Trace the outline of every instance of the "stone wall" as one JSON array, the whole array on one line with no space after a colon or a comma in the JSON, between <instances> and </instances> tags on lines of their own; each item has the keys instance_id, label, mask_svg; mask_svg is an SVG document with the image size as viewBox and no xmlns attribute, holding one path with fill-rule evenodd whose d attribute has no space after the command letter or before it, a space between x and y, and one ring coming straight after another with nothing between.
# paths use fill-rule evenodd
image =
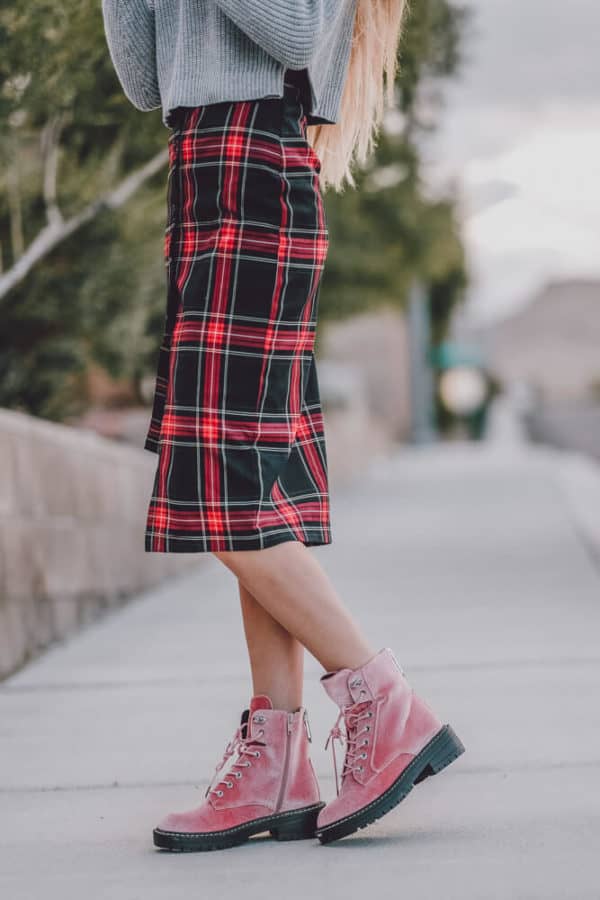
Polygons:
<instances>
[{"instance_id":1,"label":"stone wall","mask_svg":"<svg viewBox=\"0 0 600 900\"><path fill-rule=\"evenodd\" d=\"M155 454L109 441L92 433L55 424L10 411L0 410L0 677L13 670L50 643L65 636L104 610L198 560L169 554L146 553L143 546L144 522L156 464Z\"/></svg>"}]
</instances>

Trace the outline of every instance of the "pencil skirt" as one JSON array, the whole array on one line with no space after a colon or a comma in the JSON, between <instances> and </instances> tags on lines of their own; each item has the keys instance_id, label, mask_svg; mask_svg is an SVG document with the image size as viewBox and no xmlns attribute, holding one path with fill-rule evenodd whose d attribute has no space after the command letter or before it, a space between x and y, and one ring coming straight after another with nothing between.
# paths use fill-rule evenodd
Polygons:
<instances>
[{"instance_id":1,"label":"pencil skirt","mask_svg":"<svg viewBox=\"0 0 600 900\"><path fill-rule=\"evenodd\" d=\"M151 419L144 446L159 455L146 521L145 549L150 552L192 552L261 549L292 539L312 546L331 542L326 446L314 349L319 290L329 239L319 182L320 161L306 137L307 117L298 85L286 81L283 95L178 108L170 116L165 257L167 276L167 302Z\"/></svg>"}]
</instances>

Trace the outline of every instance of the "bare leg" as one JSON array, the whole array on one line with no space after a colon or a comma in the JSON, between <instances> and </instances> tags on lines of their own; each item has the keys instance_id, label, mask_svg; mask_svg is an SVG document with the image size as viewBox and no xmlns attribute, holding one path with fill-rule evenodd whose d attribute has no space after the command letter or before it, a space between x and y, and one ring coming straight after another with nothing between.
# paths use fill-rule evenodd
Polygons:
<instances>
[{"instance_id":1,"label":"bare leg","mask_svg":"<svg viewBox=\"0 0 600 900\"><path fill-rule=\"evenodd\" d=\"M344 667L355 668L365 663L375 652L338 596L322 568L306 546L297 541L288 541L263 550L226 551L214 553L237 577L263 608L287 631L305 646L328 672Z\"/></svg>"},{"instance_id":2,"label":"bare leg","mask_svg":"<svg viewBox=\"0 0 600 900\"><path fill-rule=\"evenodd\" d=\"M239 589L245 635L250 661L254 694L266 694L272 701L274 708L290 711L296 710L302 703L304 648L294 637L262 607L240 581Z\"/></svg>"}]
</instances>

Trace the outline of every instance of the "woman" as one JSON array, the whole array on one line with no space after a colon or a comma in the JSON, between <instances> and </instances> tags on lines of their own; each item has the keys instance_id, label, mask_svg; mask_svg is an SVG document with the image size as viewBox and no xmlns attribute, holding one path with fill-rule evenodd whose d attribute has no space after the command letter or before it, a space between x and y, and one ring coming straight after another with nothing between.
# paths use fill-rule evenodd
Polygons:
<instances>
[{"instance_id":1,"label":"woman","mask_svg":"<svg viewBox=\"0 0 600 900\"><path fill-rule=\"evenodd\" d=\"M172 850L207 850L231 846L265 830L281 841L317 836L323 844L349 834L389 812L420 780L441 770L464 750L459 740L412 691L390 648L376 651L344 606L308 547L331 542L326 453L314 350L319 284L329 244L320 189L326 182L339 189L345 180L353 184L349 162L366 160L387 99L391 101L404 0L103 0L108 46L125 93L140 110L162 107L164 123L171 128L166 243L168 302L152 418L145 446L159 455L147 521L146 550L154 552L213 552L237 577L254 692L198 809L168 816L154 831L155 846ZM302 696L304 647L313 654L325 670L320 682L341 711L329 737L345 741L345 756L335 799L324 805L309 754L310 733Z\"/></svg>"}]
</instances>

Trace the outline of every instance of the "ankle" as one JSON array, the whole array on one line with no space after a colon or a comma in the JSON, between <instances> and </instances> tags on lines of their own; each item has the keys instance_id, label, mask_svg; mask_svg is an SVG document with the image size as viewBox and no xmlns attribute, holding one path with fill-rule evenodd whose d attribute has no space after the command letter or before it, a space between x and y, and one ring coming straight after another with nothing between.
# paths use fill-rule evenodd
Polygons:
<instances>
[{"instance_id":1,"label":"ankle","mask_svg":"<svg viewBox=\"0 0 600 900\"><path fill-rule=\"evenodd\" d=\"M298 712L303 707L303 700L295 695L289 695L284 692L273 690L272 691L255 689L253 694L267 696L271 702L273 709L290 713Z\"/></svg>"},{"instance_id":2,"label":"ankle","mask_svg":"<svg viewBox=\"0 0 600 900\"><path fill-rule=\"evenodd\" d=\"M343 669L348 669L353 670L361 668L371 661L378 651L368 645L364 646L353 651L335 655L335 656L321 661L321 665L324 667L326 672L334 672Z\"/></svg>"}]
</instances>

